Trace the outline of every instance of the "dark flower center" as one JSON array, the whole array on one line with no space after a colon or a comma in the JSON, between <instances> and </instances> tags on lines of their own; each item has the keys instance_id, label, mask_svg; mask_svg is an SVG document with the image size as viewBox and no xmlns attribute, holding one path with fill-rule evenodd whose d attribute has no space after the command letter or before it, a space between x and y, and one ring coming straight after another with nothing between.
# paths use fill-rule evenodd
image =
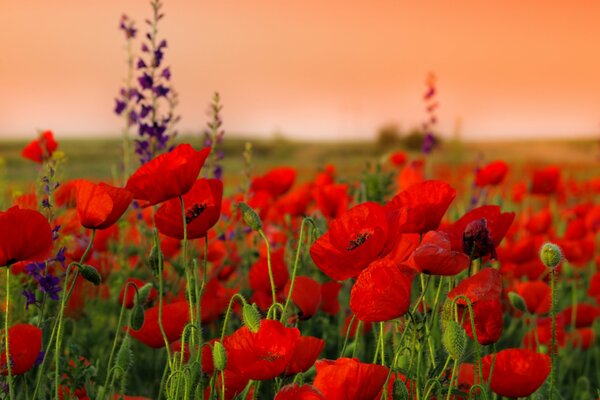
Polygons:
<instances>
[{"instance_id":1,"label":"dark flower center","mask_svg":"<svg viewBox=\"0 0 600 400\"><path fill-rule=\"evenodd\" d=\"M187 225L197 218L206 210L207 206L206 204L194 204L191 208L186 211L186 217L185 215L186 223Z\"/></svg>"},{"instance_id":2,"label":"dark flower center","mask_svg":"<svg viewBox=\"0 0 600 400\"><path fill-rule=\"evenodd\" d=\"M355 239L350 241L348 247L347 246L347 251L352 251L364 244L371 235L372 234L368 232L365 232L358 234Z\"/></svg>"}]
</instances>

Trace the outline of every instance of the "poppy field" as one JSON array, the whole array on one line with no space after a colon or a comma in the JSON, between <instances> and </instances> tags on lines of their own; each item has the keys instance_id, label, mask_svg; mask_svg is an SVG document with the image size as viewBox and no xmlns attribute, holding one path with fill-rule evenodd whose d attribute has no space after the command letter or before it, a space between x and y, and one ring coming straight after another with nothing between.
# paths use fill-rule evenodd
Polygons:
<instances>
[{"instance_id":1,"label":"poppy field","mask_svg":"<svg viewBox=\"0 0 600 400\"><path fill-rule=\"evenodd\" d=\"M116 96L113 113L123 121L123 139L118 142L118 159L108 157L79 176L57 131L43 130L18 147L18 159L0 163L0 267L2 343L0 350L0 398L14 400L49 399L204 399L349 400L502 399L506 398L600 400L600 349L596 337L600 327L600 254L597 249L600 226L600 175L596 162L526 162L495 154L475 163L473 155L452 161L435 156L452 150L435 136L435 82L429 77L424 98L429 114L418 150L395 144L352 155L345 165L335 165L326 155L313 165L299 148L293 161L285 162L288 153L272 162L249 141L238 152L228 151L219 93L212 99L206 131L196 137L177 137L177 97L165 59L169 46L158 30L164 14L162 2L153 0L142 38L134 21L123 15L119 26L128 46L127 80Z\"/></svg>"}]
</instances>

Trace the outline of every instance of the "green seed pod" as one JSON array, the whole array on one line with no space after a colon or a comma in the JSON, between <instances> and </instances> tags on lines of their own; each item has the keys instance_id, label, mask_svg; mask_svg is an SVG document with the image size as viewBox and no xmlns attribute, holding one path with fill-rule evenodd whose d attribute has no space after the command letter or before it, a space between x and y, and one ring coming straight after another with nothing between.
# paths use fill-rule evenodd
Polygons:
<instances>
[{"instance_id":1,"label":"green seed pod","mask_svg":"<svg viewBox=\"0 0 600 400\"><path fill-rule=\"evenodd\" d=\"M515 292L509 292L508 295L509 300L513 307L522 312L526 313L528 312L527 308L526 303L522 296Z\"/></svg>"},{"instance_id":2,"label":"green seed pod","mask_svg":"<svg viewBox=\"0 0 600 400\"><path fill-rule=\"evenodd\" d=\"M141 329L144 323L145 318L144 311L143 307L138 304L134 305L134 306L132 310L130 324L132 329L137 330Z\"/></svg>"},{"instance_id":3,"label":"green seed pod","mask_svg":"<svg viewBox=\"0 0 600 400\"><path fill-rule=\"evenodd\" d=\"M448 322L453 320L453 311L452 300L448 299L443 303L441 317L441 322L442 330L445 330Z\"/></svg>"},{"instance_id":4,"label":"green seed pod","mask_svg":"<svg viewBox=\"0 0 600 400\"><path fill-rule=\"evenodd\" d=\"M393 390L393 399L396 400L407 400L409 399L409 395L405 382L398 378L394 381Z\"/></svg>"},{"instance_id":5,"label":"green seed pod","mask_svg":"<svg viewBox=\"0 0 600 400\"><path fill-rule=\"evenodd\" d=\"M212 352L214 368L219 371L225 370L227 362L226 352L221 342L215 341L213 347L213 352Z\"/></svg>"},{"instance_id":6,"label":"green seed pod","mask_svg":"<svg viewBox=\"0 0 600 400\"><path fill-rule=\"evenodd\" d=\"M546 267L553 268L557 267L563 259L563 255L561 249L556 244L550 243L546 243L541 247L540 252L540 258L542 262Z\"/></svg>"},{"instance_id":7,"label":"green seed pod","mask_svg":"<svg viewBox=\"0 0 600 400\"><path fill-rule=\"evenodd\" d=\"M246 203L240 202L237 206L242 215L245 222L251 229L257 231L262 229L262 223L259 215Z\"/></svg>"},{"instance_id":8,"label":"green seed pod","mask_svg":"<svg viewBox=\"0 0 600 400\"><path fill-rule=\"evenodd\" d=\"M125 371L126 373L132 364L133 356L131 349L130 338L129 336L125 336L122 342L116 357L115 362L116 367L114 371L115 377L119 378Z\"/></svg>"},{"instance_id":9,"label":"green seed pod","mask_svg":"<svg viewBox=\"0 0 600 400\"><path fill-rule=\"evenodd\" d=\"M100 275L98 271L93 266L89 265L82 265L80 268L80 273L82 277L96 286L100 284L102 280Z\"/></svg>"},{"instance_id":10,"label":"green seed pod","mask_svg":"<svg viewBox=\"0 0 600 400\"><path fill-rule=\"evenodd\" d=\"M148 283L138 289L137 295L134 299L135 304L137 305L137 304L141 305L145 304L148 300L149 295L152 288L152 283Z\"/></svg>"},{"instance_id":11,"label":"green seed pod","mask_svg":"<svg viewBox=\"0 0 600 400\"><path fill-rule=\"evenodd\" d=\"M252 305L245 303L243 306L242 312L243 322L245 326L247 326L250 331L254 333L258 332L260 325L261 318L259 313L257 309Z\"/></svg>"},{"instance_id":12,"label":"green seed pod","mask_svg":"<svg viewBox=\"0 0 600 400\"><path fill-rule=\"evenodd\" d=\"M455 360L459 360L464 354L466 348L467 340L466 332L464 330L457 322L453 321L448 321L442 337L442 343L447 353Z\"/></svg>"}]
</instances>

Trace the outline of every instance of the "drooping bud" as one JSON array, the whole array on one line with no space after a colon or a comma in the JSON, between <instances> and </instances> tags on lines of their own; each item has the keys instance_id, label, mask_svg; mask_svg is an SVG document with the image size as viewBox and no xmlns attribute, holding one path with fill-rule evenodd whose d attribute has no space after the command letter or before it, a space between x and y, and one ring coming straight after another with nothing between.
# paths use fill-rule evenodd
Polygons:
<instances>
[{"instance_id":1,"label":"drooping bud","mask_svg":"<svg viewBox=\"0 0 600 400\"><path fill-rule=\"evenodd\" d=\"M563 255L560 247L555 244L551 243L546 243L541 247L540 252L540 258L542 262L546 267L553 268L557 267L563 259Z\"/></svg>"},{"instance_id":2,"label":"drooping bud","mask_svg":"<svg viewBox=\"0 0 600 400\"><path fill-rule=\"evenodd\" d=\"M450 321L446 323L446 328L443 333L442 339L442 343L447 353L455 360L459 360L464 354L466 348L467 340L466 332L464 330L456 321Z\"/></svg>"},{"instance_id":3,"label":"drooping bud","mask_svg":"<svg viewBox=\"0 0 600 400\"><path fill-rule=\"evenodd\" d=\"M262 229L262 222L259 215L246 203L240 202L237 206L246 224L253 230L257 231Z\"/></svg>"},{"instance_id":4,"label":"drooping bud","mask_svg":"<svg viewBox=\"0 0 600 400\"><path fill-rule=\"evenodd\" d=\"M469 255L474 259L490 254L492 258L496 259L496 253L494 243L487 225L487 221L484 217L470 222L465 228L463 235L463 252Z\"/></svg>"},{"instance_id":5,"label":"drooping bud","mask_svg":"<svg viewBox=\"0 0 600 400\"><path fill-rule=\"evenodd\" d=\"M132 311L130 324L132 329L137 330L141 329L143 325L145 318L144 311L143 307L139 304L137 304L133 307Z\"/></svg>"},{"instance_id":6,"label":"drooping bud","mask_svg":"<svg viewBox=\"0 0 600 400\"><path fill-rule=\"evenodd\" d=\"M243 305L242 312L243 322L245 326L247 326L250 331L254 333L258 332L260 325L261 318L259 313L257 309L252 305L246 303Z\"/></svg>"},{"instance_id":7,"label":"drooping bud","mask_svg":"<svg viewBox=\"0 0 600 400\"><path fill-rule=\"evenodd\" d=\"M508 295L509 300L512 306L516 308L518 310L525 313L528 312L527 308L526 303L522 296L515 292L509 292Z\"/></svg>"},{"instance_id":8,"label":"drooping bud","mask_svg":"<svg viewBox=\"0 0 600 400\"><path fill-rule=\"evenodd\" d=\"M145 285L138 289L137 295L134 300L136 305L138 304L141 305L145 304L148 300L149 295L152 288L152 283L146 283Z\"/></svg>"},{"instance_id":9,"label":"drooping bud","mask_svg":"<svg viewBox=\"0 0 600 400\"><path fill-rule=\"evenodd\" d=\"M147 260L147 264L151 270L154 276L157 277L162 271L163 259L164 261L162 250L161 252L160 244L158 238L158 233L155 229L153 240L153 244L151 249Z\"/></svg>"},{"instance_id":10,"label":"drooping bud","mask_svg":"<svg viewBox=\"0 0 600 400\"><path fill-rule=\"evenodd\" d=\"M100 275L96 268L90 265L85 264L81 266L79 271L82 277L96 286L100 284L102 280Z\"/></svg>"},{"instance_id":11,"label":"drooping bud","mask_svg":"<svg viewBox=\"0 0 600 400\"><path fill-rule=\"evenodd\" d=\"M227 362L226 352L221 342L215 341L213 347L213 360L214 368L219 371L225 370Z\"/></svg>"}]
</instances>

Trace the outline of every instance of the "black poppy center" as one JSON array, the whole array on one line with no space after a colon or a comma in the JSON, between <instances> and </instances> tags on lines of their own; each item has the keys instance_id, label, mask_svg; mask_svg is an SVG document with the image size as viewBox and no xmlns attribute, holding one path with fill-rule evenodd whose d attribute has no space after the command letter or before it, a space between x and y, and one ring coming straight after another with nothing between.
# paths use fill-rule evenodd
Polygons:
<instances>
[{"instance_id":1,"label":"black poppy center","mask_svg":"<svg viewBox=\"0 0 600 400\"><path fill-rule=\"evenodd\" d=\"M357 234L356 238L350 241L348 247L347 246L347 251L352 251L364 244L371 235L372 234L368 232L365 232Z\"/></svg>"},{"instance_id":2,"label":"black poppy center","mask_svg":"<svg viewBox=\"0 0 600 400\"><path fill-rule=\"evenodd\" d=\"M197 218L206 210L207 206L207 205L203 203L204 204L194 204L191 208L186 211L186 215L185 217L187 225Z\"/></svg>"}]
</instances>

